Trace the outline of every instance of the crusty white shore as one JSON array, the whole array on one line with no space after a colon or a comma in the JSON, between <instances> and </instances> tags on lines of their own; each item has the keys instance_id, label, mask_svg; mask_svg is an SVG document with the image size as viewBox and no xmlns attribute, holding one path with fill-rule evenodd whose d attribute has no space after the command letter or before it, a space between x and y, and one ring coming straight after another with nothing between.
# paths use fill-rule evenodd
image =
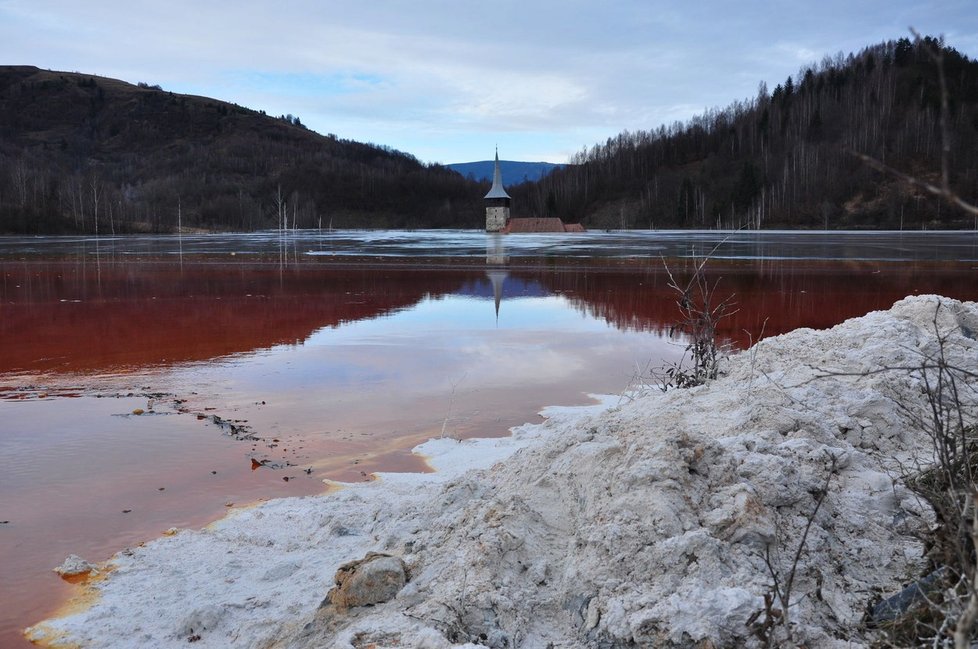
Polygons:
<instances>
[{"instance_id":1,"label":"crusty white shore","mask_svg":"<svg viewBox=\"0 0 978 649\"><path fill-rule=\"evenodd\" d=\"M896 463L929 459L928 441L894 404L921 404L921 383L904 371L816 378L828 371L856 373L918 363L935 348L934 316L956 364L978 371L978 305L923 295L821 332L802 330L766 340L727 361L721 379L696 389L649 393L631 400L608 399L595 407L547 409L545 423L515 428L511 438L467 441L433 440L418 448L439 471L426 475L384 474L379 482L352 486L324 496L279 500L235 512L202 531L185 531L118 554L110 562L111 574L95 585L101 595L89 609L31 627L27 636L91 647L184 647L193 636L197 647L539 647L730 646L754 642L745 621L760 608L771 581L761 554L770 543L776 566L787 571L832 456L838 465L798 566L792 612L796 638L810 646L859 646L869 640L858 629L867 605L917 577L924 566L921 543L909 533L929 520L930 513L900 482ZM341 563L363 557L369 550L401 556L410 569L410 581L391 602L342 612L320 606Z\"/></svg>"}]
</instances>

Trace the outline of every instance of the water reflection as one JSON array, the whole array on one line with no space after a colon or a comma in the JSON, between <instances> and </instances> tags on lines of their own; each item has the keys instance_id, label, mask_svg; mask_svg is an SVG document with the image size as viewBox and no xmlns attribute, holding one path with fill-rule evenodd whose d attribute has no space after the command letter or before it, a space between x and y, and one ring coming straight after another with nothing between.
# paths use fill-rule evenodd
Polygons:
<instances>
[{"instance_id":1,"label":"water reflection","mask_svg":"<svg viewBox=\"0 0 978 649\"><path fill-rule=\"evenodd\" d=\"M0 585L0 601L19 603L0 620L0 644L6 645L51 590L34 591L68 550L103 560L111 550L156 535L171 525L199 525L220 514L226 501L315 492L323 477L360 481L377 469L423 469L407 449L431 435L467 436L501 434L548 404L581 402L584 391L620 392L631 379L634 366L678 355L682 342L666 338L678 311L656 250L669 249L679 259L669 265L683 283L695 265L690 256L716 244L711 234L672 240L667 232L648 236L612 234L568 242L552 236L507 237L464 233L384 233L326 233L314 238L301 233L221 237L65 239L0 243L0 451L16 468L0 473L0 510L15 523L3 531L12 542L0 548L0 564L16 567ZM978 295L972 263L785 260L780 253L810 254L870 256L887 254L875 240L852 237L840 241L788 235L778 244L765 237L743 237L732 250L753 259L715 260L707 269L720 294L734 294L740 311L721 323L720 334L737 345L803 326L821 328L882 307L910 293L936 293L973 301ZM207 422L211 413L244 422L257 439L235 441ZM168 395L156 419L132 418L152 392ZM938 237L925 250L957 250L955 239ZM907 245L896 253L906 260L929 254ZM252 457L283 468L252 471ZM619 244L591 258L596 244ZM145 396L98 399L131 391ZM120 519L123 507L141 515Z\"/></svg>"},{"instance_id":2,"label":"water reflection","mask_svg":"<svg viewBox=\"0 0 978 649\"><path fill-rule=\"evenodd\" d=\"M461 438L505 434L509 427L532 419L542 405L585 401L585 391L618 392L628 384L635 355L662 357L669 343L643 333L619 331L602 319L583 316L531 272L492 283L483 263L476 267L246 263L120 261L93 263L85 256L75 261L2 261L0 265L0 452L16 469L0 472L0 511L6 521L0 561L7 569L0 585L0 646L18 646L17 629L37 620L62 586L49 570L71 552L101 561L113 551L155 536L170 526L200 526L225 512L224 503L321 491L323 477L358 482L378 470L424 470L424 464L408 450L423 439L443 434ZM214 415L248 429L250 435L238 440L212 421ZM495 295L507 305L494 314Z\"/></svg>"},{"instance_id":3,"label":"water reflection","mask_svg":"<svg viewBox=\"0 0 978 649\"><path fill-rule=\"evenodd\" d=\"M498 233L490 233L486 235L486 264L490 266L500 265L504 265L508 263L508 257L506 253L505 236Z\"/></svg>"},{"instance_id":4,"label":"water reflection","mask_svg":"<svg viewBox=\"0 0 978 649\"><path fill-rule=\"evenodd\" d=\"M939 264L883 264L853 261L842 263L770 261L745 263L710 263L706 271L709 283L717 285L717 297L724 298L731 294L738 311L719 323L718 334L742 349L761 336L777 335L803 327L822 329L873 310L887 308L906 295L934 293L959 299L974 300L978 295L978 273L967 265ZM661 270L653 267L629 273L589 271L574 274L551 273L540 278L548 289L565 296L581 311L604 319L619 329L665 332L674 324L676 315L675 296ZM670 265L680 285L685 285L693 269L693 264Z\"/></svg>"},{"instance_id":5,"label":"water reflection","mask_svg":"<svg viewBox=\"0 0 978 649\"><path fill-rule=\"evenodd\" d=\"M558 266L551 269L508 267L495 260L506 258L501 246L485 269L445 267L372 267L294 266L284 271L264 265L202 264L47 262L0 262L0 373L49 372L106 372L122 368L179 364L250 352L282 344L300 344L318 329L379 317L413 307L425 299L461 294L494 300L496 324L505 324L505 301L527 297L554 295L566 298L579 311L604 320L618 329L662 333L672 325L676 316L675 299L660 265L649 263L612 268ZM963 299L976 298L975 271L965 265L788 262L771 260L746 263L711 263L708 273L722 295L733 294L740 311L721 323L721 334L743 347L762 333L772 335L803 327L823 328L874 309L885 308L908 293L935 293ZM693 263L672 265L679 281L685 282Z\"/></svg>"},{"instance_id":6,"label":"water reflection","mask_svg":"<svg viewBox=\"0 0 978 649\"><path fill-rule=\"evenodd\" d=\"M198 264L106 263L93 273L87 263L42 262L38 263L0 263L2 314L0 321L0 372L101 372L116 369L198 361L285 344L298 344L317 329L384 315L416 304L428 294L449 294L465 282L465 275L440 273L420 279L418 271L382 272L365 269L291 269L283 276L276 267Z\"/></svg>"},{"instance_id":7,"label":"water reflection","mask_svg":"<svg viewBox=\"0 0 978 649\"><path fill-rule=\"evenodd\" d=\"M504 267L508 260L505 249L505 241L504 236L498 233L487 234L486 253L486 263L488 267L486 274L492 285L496 319L498 325L500 305L502 300L504 283L509 274Z\"/></svg>"}]
</instances>

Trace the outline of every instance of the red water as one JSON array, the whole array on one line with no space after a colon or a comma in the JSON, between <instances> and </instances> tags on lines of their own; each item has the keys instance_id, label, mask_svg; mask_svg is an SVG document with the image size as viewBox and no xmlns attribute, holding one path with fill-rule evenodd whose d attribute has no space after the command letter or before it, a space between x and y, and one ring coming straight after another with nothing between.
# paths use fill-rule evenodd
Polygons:
<instances>
[{"instance_id":1,"label":"red water","mask_svg":"<svg viewBox=\"0 0 978 649\"><path fill-rule=\"evenodd\" d=\"M26 646L19 630L51 613L72 589L49 571L72 552L99 562L125 546L158 537L167 527L198 527L220 516L228 504L323 491L322 479L365 480L374 471L420 471L426 466L408 450L423 439L443 433L458 437L501 435L549 404L584 402L584 392L620 392L637 365L679 353L664 337L676 319L675 297L659 262L608 260L509 267L497 317L485 269L449 265L306 264L284 269L274 264L130 262L126 263L0 262L0 522L0 602L0 647ZM967 264L924 264L743 262L711 266L711 281L719 280L718 294L733 294L738 311L723 322L720 335L742 347L754 340L804 326L824 328L919 292L978 300L977 272ZM672 270L682 282L691 268L677 261Z\"/></svg>"}]
</instances>

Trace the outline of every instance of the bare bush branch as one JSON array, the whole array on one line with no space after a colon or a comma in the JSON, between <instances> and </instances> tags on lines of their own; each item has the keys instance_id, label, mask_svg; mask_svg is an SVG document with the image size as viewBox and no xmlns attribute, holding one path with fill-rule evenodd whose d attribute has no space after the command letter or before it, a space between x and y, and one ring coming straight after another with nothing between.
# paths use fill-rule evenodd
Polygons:
<instances>
[{"instance_id":1,"label":"bare bush branch","mask_svg":"<svg viewBox=\"0 0 978 649\"><path fill-rule=\"evenodd\" d=\"M684 284L677 280L665 259L661 260L669 280L668 285L678 296L676 301L680 314L679 322L672 328L671 333L684 333L689 338L682 359L677 363L664 368L663 375L655 377L663 392L671 387L687 388L696 386L717 378L719 371L719 364L725 350L717 341L717 326L720 321L736 313L732 294L723 299L718 299L716 294L720 279L711 283L705 274L705 267L710 258L726 240L726 238L715 246L707 256L700 260L694 259L695 267L688 281Z\"/></svg>"},{"instance_id":2,"label":"bare bush branch","mask_svg":"<svg viewBox=\"0 0 978 649\"><path fill-rule=\"evenodd\" d=\"M947 306L938 301L931 323L937 348L929 352L919 351L921 362L915 366L883 368L882 371L900 371L920 382L922 396L920 401L894 399L894 404L913 428L928 437L931 454L929 460L902 469L902 479L908 488L929 505L935 516L936 526L928 530L926 541L932 574L938 574L945 587L933 597L926 597L910 611L885 626L892 642L903 647L910 643L938 647L968 648L978 617L978 570L975 553L978 542L978 517L975 512L978 483L978 420L978 374L960 367L953 362L952 353L958 349L951 339L952 330L942 332L939 326L940 311ZM958 352L972 353L968 346Z\"/></svg>"},{"instance_id":3,"label":"bare bush branch","mask_svg":"<svg viewBox=\"0 0 978 649\"><path fill-rule=\"evenodd\" d=\"M961 198L950 186L949 154L950 154L951 139L948 127L949 119L949 96L944 68L943 41L938 49L934 47L911 26L910 30L915 39L915 44L926 52L937 68L941 99L939 122L941 138L941 181L939 186L896 169L873 157L861 152L849 150L850 153L872 168L885 174L890 175L940 198L974 216L978 217L978 207Z\"/></svg>"},{"instance_id":4,"label":"bare bush branch","mask_svg":"<svg viewBox=\"0 0 978 649\"><path fill-rule=\"evenodd\" d=\"M955 192L945 187L938 186L926 181L900 171L864 153L853 151L849 152L874 169L898 178L931 194L939 197L973 215L978 216L978 206L973 205L963 199Z\"/></svg>"},{"instance_id":5,"label":"bare bush branch","mask_svg":"<svg viewBox=\"0 0 978 649\"><path fill-rule=\"evenodd\" d=\"M827 495L832 477L838 471L838 459L830 454L824 482L821 488L811 493L815 498L815 505L806 518L806 524L797 545L790 564L785 572L776 565L777 561L772 557L772 543L766 546L762 557L772 582L769 591L764 594L764 607L750 616L746 623L757 637L768 646L772 646L776 643L775 628L783 625L786 639L790 642L792 638L792 631L790 625L790 607L798 602L792 602L792 596L799 565L807 544L808 537L816 517ZM765 616L761 622L757 622L761 615ZM779 604L781 608L774 608L775 603Z\"/></svg>"}]
</instances>

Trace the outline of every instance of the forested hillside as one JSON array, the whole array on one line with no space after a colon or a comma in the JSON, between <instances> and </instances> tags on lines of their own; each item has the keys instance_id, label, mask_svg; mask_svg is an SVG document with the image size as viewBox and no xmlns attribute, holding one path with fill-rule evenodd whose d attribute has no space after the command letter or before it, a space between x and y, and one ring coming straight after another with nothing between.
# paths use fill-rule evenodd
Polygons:
<instances>
[{"instance_id":1,"label":"forested hillside","mask_svg":"<svg viewBox=\"0 0 978 649\"><path fill-rule=\"evenodd\" d=\"M154 86L22 66L0 66L0 233L172 231L177 227L240 230L281 227L483 227L482 197L489 187L438 165L425 165L407 153L309 132L295 116L274 117L217 100L171 93ZM830 56L769 90L762 82L757 96L670 126L616 136L584 150L540 180L509 187L515 216L556 216L594 228L974 228L974 220L922 191L868 167L852 153L860 151L921 179L936 180L940 171L940 91L936 67L925 47L942 47L938 41L901 39L869 47L856 54ZM978 63L945 46L944 65L948 88L951 186L966 199L978 202Z\"/></svg>"},{"instance_id":2,"label":"forested hillside","mask_svg":"<svg viewBox=\"0 0 978 649\"><path fill-rule=\"evenodd\" d=\"M854 55L829 57L769 90L762 82L757 97L671 126L634 133L624 132L577 154L570 165L540 180L509 189L517 212L580 221L590 227L679 228L921 228L976 227L974 220L922 192L868 167L851 153L864 152L895 168L935 182L940 172L940 90L936 66L924 47L942 47L935 39L915 43L907 39L872 46ZM948 47L943 50L950 108L949 114L951 186L966 199L978 200L978 64Z\"/></svg>"},{"instance_id":3,"label":"forested hillside","mask_svg":"<svg viewBox=\"0 0 978 649\"><path fill-rule=\"evenodd\" d=\"M217 100L171 93L146 83L135 85L116 80L75 73L45 71L25 66L0 66L0 231L25 233L171 231L177 227L244 230L280 227L408 227L481 227L484 223L481 199L489 185L474 183L445 168L422 164L410 155L382 147L320 135L306 129L297 116L274 117Z\"/></svg>"}]
</instances>

